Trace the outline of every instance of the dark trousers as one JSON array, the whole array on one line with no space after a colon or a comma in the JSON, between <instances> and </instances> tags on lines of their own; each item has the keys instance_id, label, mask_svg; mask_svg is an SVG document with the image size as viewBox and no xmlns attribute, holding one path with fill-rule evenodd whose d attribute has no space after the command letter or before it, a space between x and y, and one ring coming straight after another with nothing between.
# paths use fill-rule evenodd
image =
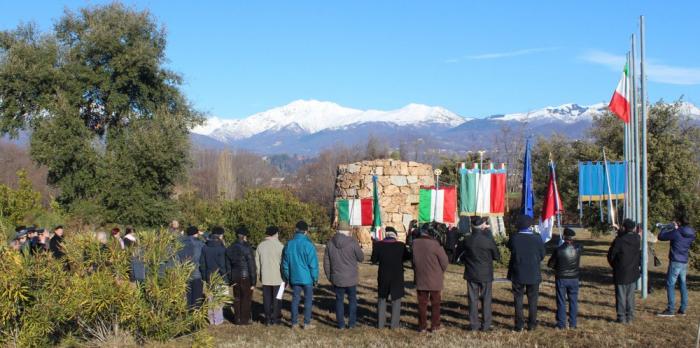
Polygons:
<instances>
[{"instance_id":1,"label":"dark trousers","mask_svg":"<svg viewBox=\"0 0 700 348\"><path fill-rule=\"evenodd\" d=\"M619 322L626 323L630 322L634 319L635 297L635 293L636 281L629 284L618 285L617 283L615 286L616 310L617 314L617 319Z\"/></svg>"},{"instance_id":2,"label":"dark trousers","mask_svg":"<svg viewBox=\"0 0 700 348\"><path fill-rule=\"evenodd\" d=\"M490 329L492 321L492 282L471 282L467 281L468 289L469 317L471 330L476 330L481 329L486 330ZM478 307L480 302L483 318L483 325L480 321Z\"/></svg>"},{"instance_id":3,"label":"dark trousers","mask_svg":"<svg viewBox=\"0 0 700 348\"><path fill-rule=\"evenodd\" d=\"M199 308L201 306L203 297L203 282L201 278L199 279L192 279L188 281L188 287L186 296L188 308L191 309Z\"/></svg>"},{"instance_id":4,"label":"dark trousers","mask_svg":"<svg viewBox=\"0 0 700 348\"><path fill-rule=\"evenodd\" d=\"M265 315L265 320L266 324L280 324L281 320L281 310L280 301L276 298L280 285L274 286L263 285L262 289L263 293L263 303Z\"/></svg>"},{"instance_id":5,"label":"dark trousers","mask_svg":"<svg viewBox=\"0 0 700 348\"><path fill-rule=\"evenodd\" d=\"M524 295L526 295L528 300L528 329L531 330L535 329L537 325L537 309L538 297L539 283L535 284L524 284L512 283L512 289L514 297L515 311L515 329L518 330L522 329L524 325L523 302Z\"/></svg>"},{"instance_id":6,"label":"dark trousers","mask_svg":"<svg viewBox=\"0 0 700 348\"><path fill-rule=\"evenodd\" d=\"M427 329L427 309L428 303L430 300L431 310L431 330L436 330L440 328L441 324L440 315L441 295L441 291L437 291L417 290L418 300L419 322L419 330L422 331Z\"/></svg>"},{"instance_id":7,"label":"dark trousers","mask_svg":"<svg viewBox=\"0 0 700 348\"><path fill-rule=\"evenodd\" d=\"M251 315L252 293L250 279L246 278L233 279L233 289L234 299L233 303L234 315L234 324L241 325L246 325L250 324Z\"/></svg>"},{"instance_id":8,"label":"dark trousers","mask_svg":"<svg viewBox=\"0 0 700 348\"><path fill-rule=\"evenodd\" d=\"M567 310L566 305L568 301L569 308L569 328L577 328L577 315L578 307L577 303L579 288L579 281L578 277L573 279L556 279L555 283L556 291L557 310L556 314L557 324L557 328L566 328L566 318Z\"/></svg>"},{"instance_id":9,"label":"dark trousers","mask_svg":"<svg viewBox=\"0 0 700 348\"><path fill-rule=\"evenodd\" d=\"M391 298L391 328L395 329L399 328L400 323L401 307L401 298L395 299ZM378 328L381 329L385 327L386 322L387 302L387 298L383 298L379 297L378 300Z\"/></svg>"},{"instance_id":10,"label":"dark trousers","mask_svg":"<svg viewBox=\"0 0 700 348\"><path fill-rule=\"evenodd\" d=\"M356 285L351 287L334 287L336 298L336 317L337 327L341 329L345 328L344 307L345 294L347 294L349 303L348 310L348 328L352 328L356 325L357 302L357 298Z\"/></svg>"}]
</instances>

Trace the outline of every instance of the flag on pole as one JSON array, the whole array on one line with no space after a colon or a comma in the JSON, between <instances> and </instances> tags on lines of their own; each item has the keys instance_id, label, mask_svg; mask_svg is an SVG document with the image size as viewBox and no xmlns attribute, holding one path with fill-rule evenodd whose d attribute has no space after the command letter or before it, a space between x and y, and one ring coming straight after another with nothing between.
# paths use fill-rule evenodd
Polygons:
<instances>
[{"instance_id":1,"label":"flag on pole","mask_svg":"<svg viewBox=\"0 0 700 348\"><path fill-rule=\"evenodd\" d=\"M620 80L615 91L611 100L609 106L610 111L612 112L625 123L629 123L630 119L629 87L628 64L626 63Z\"/></svg>"},{"instance_id":2,"label":"flag on pole","mask_svg":"<svg viewBox=\"0 0 700 348\"><path fill-rule=\"evenodd\" d=\"M524 162L523 172L522 195L521 213L530 217L534 217L534 199L533 184L531 162L531 146L529 138L526 143L526 148L523 162Z\"/></svg>"},{"instance_id":3,"label":"flag on pole","mask_svg":"<svg viewBox=\"0 0 700 348\"><path fill-rule=\"evenodd\" d=\"M549 169L550 171L550 176L546 194L544 198L541 218L539 226L539 232L544 243L548 242L551 238L553 228L555 224L557 214L560 213L562 206L556 183L556 174L553 161L550 161Z\"/></svg>"},{"instance_id":4,"label":"flag on pole","mask_svg":"<svg viewBox=\"0 0 700 348\"><path fill-rule=\"evenodd\" d=\"M338 215L339 221L346 221L352 226L373 226L373 198L367 198L365 199L342 199L337 201Z\"/></svg>"},{"instance_id":5,"label":"flag on pole","mask_svg":"<svg viewBox=\"0 0 700 348\"><path fill-rule=\"evenodd\" d=\"M378 186L377 187L378 176L374 174L372 178L373 182L373 216L372 231L373 237L377 240L384 240L383 232L381 226L381 213L379 201Z\"/></svg>"},{"instance_id":6,"label":"flag on pole","mask_svg":"<svg viewBox=\"0 0 700 348\"><path fill-rule=\"evenodd\" d=\"M437 190L433 187L421 187L419 195L418 219L420 223L434 221L442 223L456 223L456 190L454 186L441 187Z\"/></svg>"}]
</instances>

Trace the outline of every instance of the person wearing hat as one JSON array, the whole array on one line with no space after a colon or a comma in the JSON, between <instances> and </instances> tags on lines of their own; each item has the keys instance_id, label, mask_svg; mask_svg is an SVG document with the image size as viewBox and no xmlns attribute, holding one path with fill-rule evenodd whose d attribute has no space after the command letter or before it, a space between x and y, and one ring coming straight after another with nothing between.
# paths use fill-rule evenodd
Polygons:
<instances>
[{"instance_id":1,"label":"person wearing hat","mask_svg":"<svg viewBox=\"0 0 700 348\"><path fill-rule=\"evenodd\" d=\"M14 238L12 242L12 249L17 251L21 251L24 252L28 250L27 235L27 230L25 226L20 226L15 229L16 233ZM24 246L27 245L26 247Z\"/></svg>"},{"instance_id":2,"label":"person wearing hat","mask_svg":"<svg viewBox=\"0 0 700 348\"><path fill-rule=\"evenodd\" d=\"M226 258L226 248L223 239L224 229L218 225L212 228L208 239L202 249L202 256L200 260L200 268L203 280L210 283L211 276L218 273L228 285L228 264ZM224 320L223 311L223 306L209 310L209 320L211 324L216 325L222 324Z\"/></svg>"},{"instance_id":3,"label":"person wearing hat","mask_svg":"<svg viewBox=\"0 0 700 348\"><path fill-rule=\"evenodd\" d=\"M42 228L34 228L35 236L33 239L32 237L32 242L30 246L30 251L31 255L35 255L40 252L47 251L49 247L48 243L49 239L46 229Z\"/></svg>"},{"instance_id":4,"label":"person wearing hat","mask_svg":"<svg viewBox=\"0 0 700 348\"><path fill-rule=\"evenodd\" d=\"M636 230L636 223L629 219L625 219L617 236L613 241L609 249L607 256L608 261L613 270L613 277L615 285L617 323L628 324L632 322L634 318L635 296L636 283L640 276L641 254L641 239Z\"/></svg>"},{"instance_id":5,"label":"person wearing hat","mask_svg":"<svg viewBox=\"0 0 700 348\"><path fill-rule=\"evenodd\" d=\"M441 329L440 311L441 301L441 294L444 284L444 273L447 269L449 262L447 255L444 249L437 240L433 237L436 233L433 227L428 224L424 224L420 231L420 237L413 242L413 258L415 279L418 301L419 327L419 332L425 332L427 329L427 312L428 302L430 302L431 308L431 326L430 331L435 332Z\"/></svg>"},{"instance_id":6,"label":"person wearing hat","mask_svg":"<svg viewBox=\"0 0 700 348\"><path fill-rule=\"evenodd\" d=\"M545 251L544 244L540 236L533 232L532 227L534 224L532 217L523 214L517 217L516 222L516 227L519 232L512 234L507 244L511 254L508 270L508 279L511 280L514 297L515 321L515 331L522 331L524 326L523 301L524 296L526 293L529 307L528 314L528 330L535 330L537 326L537 307L539 286L541 282L541 275L540 264L545 255Z\"/></svg>"},{"instance_id":7,"label":"person wearing hat","mask_svg":"<svg viewBox=\"0 0 700 348\"><path fill-rule=\"evenodd\" d=\"M357 240L350 236L350 226L348 222L344 221L339 221L336 234L326 244L323 266L325 275L333 286L336 298L336 304L335 311L338 330L346 328L345 324L344 309L345 294L347 294L349 303L348 314L348 329L354 328L356 324L357 302L357 285L359 282L358 263L364 261L364 254Z\"/></svg>"},{"instance_id":8,"label":"person wearing hat","mask_svg":"<svg viewBox=\"0 0 700 348\"><path fill-rule=\"evenodd\" d=\"M404 289L404 268L403 263L408 257L408 252L403 242L398 241L396 230L390 226L385 227L385 238L378 242L374 243L372 251L371 260L371 264L378 264L378 275L377 279L378 287L378 328L381 329L385 327L387 310L387 300L391 298L391 321L390 326L393 330L399 328L401 312L401 301L405 294Z\"/></svg>"},{"instance_id":9,"label":"person wearing hat","mask_svg":"<svg viewBox=\"0 0 700 348\"><path fill-rule=\"evenodd\" d=\"M298 313L298 309L301 299L301 292L304 291L304 329L312 329L315 327L311 322L313 295L313 287L317 284L319 273L318 262L315 245L307 235L309 226L305 221L301 220L296 225L295 235L286 245L283 252L282 265L282 276L284 281L291 285L293 291L293 295L291 305L291 325L293 329L297 327Z\"/></svg>"},{"instance_id":10,"label":"person wearing hat","mask_svg":"<svg viewBox=\"0 0 700 348\"><path fill-rule=\"evenodd\" d=\"M463 243L465 268L464 273L464 279L467 281L468 293L470 329L474 331L478 330L487 331L491 330L492 316L492 290L493 274L494 270L493 265L494 261L500 260L500 253L490 230L487 218L476 216L471 218L472 229L472 233L466 237ZM484 322L480 322L478 307L480 302Z\"/></svg>"},{"instance_id":11,"label":"person wearing hat","mask_svg":"<svg viewBox=\"0 0 700 348\"><path fill-rule=\"evenodd\" d=\"M198 231L197 227L189 226L186 230L186 234L181 239L183 246L177 253L178 258L181 263L187 262L191 262L196 266L193 270L188 281L187 302L190 309L198 308L201 304L201 301L203 297L203 286L202 277L199 265L200 266L203 243L196 238Z\"/></svg>"},{"instance_id":12,"label":"person wearing hat","mask_svg":"<svg viewBox=\"0 0 700 348\"><path fill-rule=\"evenodd\" d=\"M54 234L49 243L49 248L53 255L55 259L60 259L65 256L65 252L63 248L64 231L63 226L59 225L54 228Z\"/></svg>"},{"instance_id":13,"label":"person wearing hat","mask_svg":"<svg viewBox=\"0 0 700 348\"><path fill-rule=\"evenodd\" d=\"M565 228L563 232L563 244L554 249L547 265L555 271L555 283L557 308L556 317L558 329L566 329L566 303L568 300L569 310L569 328L574 330L577 326L577 303L579 288L580 260L583 250L582 246L578 243L574 243L575 231L569 228Z\"/></svg>"},{"instance_id":14,"label":"person wearing hat","mask_svg":"<svg viewBox=\"0 0 700 348\"><path fill-rule=\"evenodd\" d=\"M256 250L256 260L257 268L259 273L258 278L262 285L263 299L263 303L266 325L277 325L281 324L281 309L280 302L276 296L283 283L281 272L281 262L284 246L279 240L279 228L276 226L268 226L266 230L266 238L258 246Z\"/></svg>"},{"instance_id":15,"label":"person wearing hat","mask_svg":"<svg viewBox=\"0 0 700 348\"><path fill-rule=\"evenodd\" d=\"M251 318L252 293L255 287L257 274L255 261L251 245L246 241L250 233L246 225L240 225L235 229L236 239L226 250L226 257L228 265L229 275L229 284L231 285L234 298L233 306L234 314L234 324L239 325L249 325Z\"/></svg>"}]
</instances>

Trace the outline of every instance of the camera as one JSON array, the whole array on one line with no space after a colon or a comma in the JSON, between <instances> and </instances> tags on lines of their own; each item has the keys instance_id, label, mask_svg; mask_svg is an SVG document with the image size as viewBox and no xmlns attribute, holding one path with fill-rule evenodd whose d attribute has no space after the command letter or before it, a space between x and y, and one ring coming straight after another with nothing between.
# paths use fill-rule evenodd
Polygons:
<instances>
[{"instance_id":1,"label":"camera","mask_svg":"<svg viewBox=\"0 0 700 348\"><path fill-rule=\"evenodd\" d=\"M673 223L658 223L655 225L658 229L663 230L675 228L675 224Z\"/></svg>"}]
</instances>

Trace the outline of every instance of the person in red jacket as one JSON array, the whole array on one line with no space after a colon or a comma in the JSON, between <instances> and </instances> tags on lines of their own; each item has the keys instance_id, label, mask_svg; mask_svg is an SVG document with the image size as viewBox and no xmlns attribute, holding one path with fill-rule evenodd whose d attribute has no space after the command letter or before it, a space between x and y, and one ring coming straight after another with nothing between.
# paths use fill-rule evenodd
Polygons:
<instances>
[{"instance_id":1,"label":"person in red jacket","mask_svg":"<svg viewBox=\"0 0 700 348\"><path fill-rule=\"evenodd\" d=\"M420 228L420 237L413 242L413 255L415 279L418 298L419 326L419 332L425 332L427 329L427 306L429 300L431 305L431 326L430 331L434 332L441 329L440 311L441 299L441 292L443 288L444 274L449 264L449 260L445 251L438 241L433 238L434 230L432 226L425 224Z\"/></svg>"}]
</instances>

